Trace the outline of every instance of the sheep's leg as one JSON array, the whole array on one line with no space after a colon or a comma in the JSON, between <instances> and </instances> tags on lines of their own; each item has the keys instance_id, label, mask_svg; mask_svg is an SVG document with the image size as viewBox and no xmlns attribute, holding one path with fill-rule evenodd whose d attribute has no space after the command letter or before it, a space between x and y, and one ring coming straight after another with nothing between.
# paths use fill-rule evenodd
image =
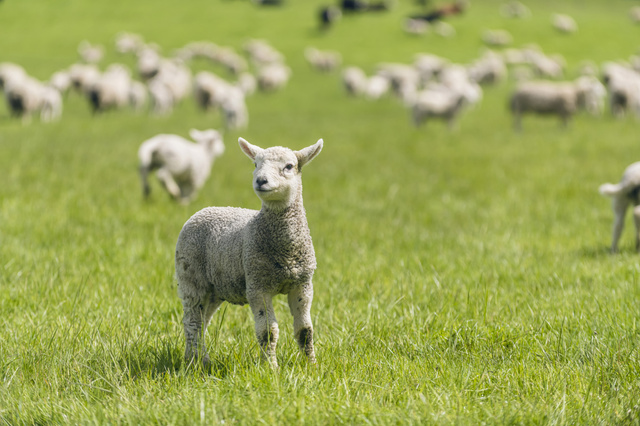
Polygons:
<instances>
[{"instance_id":1,"label":"sheep's leg","mask_svg":"<svg viewBox=\"0 0 640 426\"><path fill-rule=\"evenodd\" d=\"M145 199L149 197L151 190L148 180L149 169L146 166L142 165L139 168L139 172L143 190L143 195Z\"/></svg>"},{"instance_id":2,"label":"sheep's leg","mask_svg":"<svg viewBox=\"0 0 640 426\"><path fill-rule=\"evenodd\" d=\"M185 205L189 203L192 199L195 191L195 188L193 184L189 182L187 182L180 186L181 195L180 198L180 202Z\"/></svg>"},{"instance_id":3,"label":"sheep's leg","mask_svg":"<svg viewBox=\"0 0 640 426\"><path fill-rule=\"evenodd\" d=\"M294 336L300 348L308 358L311 363L315 363L315 355L313 341L313 328L310 313L313 295L313 289L311 283L310 285L297 287L288 294L288 300L290 311L294 318Z\"/></svg>"},{"instance_id":4,"label":"sheep's leg","mask_svg":"<svg viewBox=\"0 0 640 426\"><path fill-rule=\"evenodd\" d=\"M612 237L611 252L618 252L618 242L620 238L624 225L624 219L625 215L628 205L628 201L622 196L613 198L612 204L614 213L614 224L613 228Z\"/></svg>"},{"instance_id":5,"label":"sheep's leg","mask_svg":"<svg viewBox=\"0 0 640 426\"><path fill-rule=\"evenodd\" d=\"M261 347L263 359L268 360L273 367L277 369L276 349L279 332L278 325L272 303L272 296L267 294L263 294L248 300L254 316L256 336Z\"/></svg>"},{"instance_id":6,"label":"sheep's leg","mask_svg":"<svg viewBox=\"0 0 640 426\"><path fill-rule=\"evenodd\" d=\"M174 199L179 199L181 195L181 191L179 186L175 181L169 170L165 168L161 168L157 171L156 175L162 184L169 193Z\"/></svg>"},{"instance_id":7,"label":"sheep's leg","mask_svg":"<svg viewBox=\"0 0 640 426\"><path fill-rule=\"evenodd\" d=\"M636 251L640 251L640 205L636 205L633 210L634 221L635 225L636 235Z\"/></svg>"},{"instance_id":8,"label":"sheep's leg","mask_svg":"<svg viewBox=\"0 0 640 426\"><path fill-rule=\"evenodd\" d=\"M208 294L202 297L183 297L182 300L184 312L183 322L185 333L186 344L185 353L185 358L187 361L200 358L205 366L210 363L209 357L206 351L206 347L204 337L208 325L211 318L223 301L215 299L213 301Z\"/></svg>"}]
</instances>

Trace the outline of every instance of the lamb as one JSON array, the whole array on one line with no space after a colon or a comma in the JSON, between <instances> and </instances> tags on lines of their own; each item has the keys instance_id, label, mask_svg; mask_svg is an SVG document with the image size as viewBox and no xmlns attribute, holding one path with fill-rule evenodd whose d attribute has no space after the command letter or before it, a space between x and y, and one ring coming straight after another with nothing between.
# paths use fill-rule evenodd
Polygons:
<instances>
[{"instance_id":1,"label":"lamb","mask_svg":"<svg viewBox=\"0 0 640 426\"><path fill-rule=\"evenodd\" d=\"M592 101L586 101L597 96L601 88L596 85L590 84L579 78L576 82L529 81L519 84L511 96L510 108L514 116L514 126L517 130L521 130L521 117L523 113L531 112L541 114L559 115L565 127L580 105L585 106Z\"/></svg>"},{"instance_id":2,"label":"lamb","mask_svg":"<svg viewBox=\"0 0 640 426\"><path fill-rule=\"evenodd\" d=\"M224 150L224 145L221 134L217 131L212 129L201 131L191 128L190 135L197 143L195 144L177 135L161 134L149 139L142 143L138 151L139 163L139 171L142 183L144 198L148 197L151 191L148 181L148 174L157 170L156 175L171 197L183 204L189 203L204 184L209 176L214 159L223 154Z\"/></svg>"},{"instance_id":3,"label":"lamb","mask_svg":"<svg viewBox=\"0 0 640 426\"><path fill-rule=\"evenodd\" d=\"M255 320L255 333L261 348L262 357L277 369L276 347L279 331L272 302L273 295L287 294L290 311L293 316L293 327L296 341L311 363L315 362L313 339L313 329L310 312L313 295L312 277L316 266L315 254L303 204L301 170L319 154L323 146L323 140L297 152L283 147L260 148L239 137L240 148L257 166L253 174L253 189L263 203L260 211L229 207L209 207L198 212L187 221L180 232L176 246L175 263L178 292L184 311L183 322L186 340L185 356L187 360L199 359L206 364L210 362L203 339L209 320L224 301L240 305L249 304Z\"/></svg>"},{"instance_id":4,"label":"lamb","mask_svg":"<svg viewBox=\"0 0 640 426\"><path fill-rule=\"evenodd\" d=\"M618 244L624 225L625 214L630 203L634 205L633 214L636 231L636 250L640 251L640 162L635 162L626 168L623 174L621 181L617 184L606 183L600 186L599 191L602 195L611 197L614 216L614 222L612 235L611 252L618 252Z\"/></svg>"}]
</instances>

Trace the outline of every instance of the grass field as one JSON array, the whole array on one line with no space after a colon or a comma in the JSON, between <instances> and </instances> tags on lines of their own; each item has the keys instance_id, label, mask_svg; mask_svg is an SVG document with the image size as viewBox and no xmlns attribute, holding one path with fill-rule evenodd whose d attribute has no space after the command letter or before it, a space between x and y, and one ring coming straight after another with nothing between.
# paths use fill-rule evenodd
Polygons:
<instances>
[{"instance_id":1,"label":"grass field","mask_svg":"<svg viewBox=\"0 0 640 426\"><path fill-rule=\"evenodd\" d=\"M84 39L107 46L106 62L135 63L114 53L113 38L119 30L135 31L169 51L202 38L239 49L248 37L264 37L285 54L294 76L284 91L250 97L250 129L225 134L227 150L197 198L189 207L172 203L154 180L152 199L143 203L136 170L138 145L161 131L186 135L189 128L221 127L220 115L199 112L190 98L166 118L120 111L93 117L84 99L69 93L61 122L24 124L9 118L4 103L0 107L0 418L1 424L301 424L638 424L640 420L640 267L629 228L623 235L620 254L608 254L612 216L608 201L596 192L602 182L616 182L627 165L638 159L638 121L578 115L566 131L553 119L526 117L522 134L513 133L505 103L513 82L486 88L482 103L466 113L453 133L440 121L415 130L405 109L393 97L374 102L347 98L336 75L315 74L303 60L305 46L338 49L346 62L371 70L381 61L411 62L416 52L430 52L466 63L479 56L483 28L505 28L513 34L516 47L535 41L547 52L564 54L572 78L582 60L624 60L639 49L640 31L626 16L634 1L529 1L534 17L525 21L509 21L498 15L499 1L473 2L467 14L451 20L459 35L452 39L408 36L401 31L401 18L416 9L406 1L388 14L349 17L325 35L315 31L315 12L321 1L292 1L280 9L260 9L245 1L152 1L0 1L0 61L14 61L42 80L77 60L76 45ZM283 145L298 149L324 138L325 149L304 174L305 204L317 255L313 316L318 364L308 366L292 338L292 322L284 296L275 299L280 328L277 372L260 362L249 307L225 306L212 320L207 340L213 364L211 371L187 367L183 360L182 308L176 292L173 267L174 245L182 225L194 212L208 205L260 207L251 187L252 164L235 145L239 135L260 146ZM581 30L571 37L554 33L548 21L553 11L573 14Z\"/></svg>"}]
</instances>

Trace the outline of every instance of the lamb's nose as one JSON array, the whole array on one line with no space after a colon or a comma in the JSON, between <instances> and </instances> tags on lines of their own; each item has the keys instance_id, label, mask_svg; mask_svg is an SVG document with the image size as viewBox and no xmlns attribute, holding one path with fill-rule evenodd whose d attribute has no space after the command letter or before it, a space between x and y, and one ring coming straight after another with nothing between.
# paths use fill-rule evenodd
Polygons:
<instances>
[{"instance_id":1,"label":"lamb's nose","mask_svg":"<svg viewBox=\"0 0 640 426\"><path fill-rule=\"evenodd\" d=\"M256 184L260 187L268 182L269 181L265 178L263 177L260 177L256 178Z\"/></svg>"}]
</instances>

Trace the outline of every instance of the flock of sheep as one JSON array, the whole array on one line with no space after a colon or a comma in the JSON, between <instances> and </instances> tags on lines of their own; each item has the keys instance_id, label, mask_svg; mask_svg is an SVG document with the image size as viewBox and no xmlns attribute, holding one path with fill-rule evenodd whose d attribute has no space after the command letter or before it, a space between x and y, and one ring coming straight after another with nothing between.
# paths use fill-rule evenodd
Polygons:
<instances>
[{"instance_id":1,"label":"flock of sheep","mask_svg":"<svg viewBox=\"0 0 640 426\"><path fill-rule=\"evenodd\" d=\"M260 211L228 207L209 207L195 214L184 225L178 239L175 256L178 291L183 304L187 358L209 362L202 337L213 314L223 302L250 305L255 321L255 332L265 358L277 367L275 351L279 332L271 297L287 293L297 343L312 363L315 359L310 311L313 294L312 277L317 264L302 201L301 169L322 151L323 140L297 152L281 147L262 149L240 138L240 149L256 164L251 185L263 204ZM124 64L110 64L102 72L96 64L104 58L103 48L83 41L78 50L83 61L53 74L47 83L36 80L17 64L0 63L0 83L11 114L26 121L38 113L44 122L61 118L64 94L71 89L85 96L94 113L123 107L140 111L148 105L153 114L167 114L181 101L191 95L202 110L220 109L226 129L242 129L248 125L249 116L245 99L257 90L274 91L284 87L292 75L283 55L264 40L251 40L244 45L244 56L229 48L202 41L191 43L177 50L172 57L163 57L157 45L145 43L139 35L124 33L118 36L114 45L118 53L136 55L138 81ZM534 45L518 49L488 50L469 64L456 64L445 58L426 53L416 55L412 63L379 63L371 75L356 66L342 67L341 53L308 47L303 53L310 66L327 74L341 69L341 81L347 95L375 100L388 94L396 97L410 112L411 121L417 126L432 119L443 119L453 128L462 111L482 102L483 86L501 83L510 77L517 82L508 102L518 130L524 113L555 114L565 125L580 108L595 116L603 113L607 96L611 113L618 117L628 111L640 116L640 58L581 67L578 79L564 82L566 64L560 56L548 55ZM171 197L183 203L189 203L208 179L213 162L226 150L220 131L214 130L190 130L193 142L176 135L161 134L143 142L138 151L139 170L144 196L150 195L149 175L153 172ZM628 167L619 184L603 184L599 192L612 198L616 216L611 250L616 251L627 206L634 205L637 246L640 250L640 162ZM209 70L193 74L188 64L195 58L202 58L226 69L233 82ZM569 33L578 30L572 18L558 14L553 23L559 30ZM521 3L508 2L501 11L517 18L531 13ZM482 35L487 43L497 47L508 41L508 34L498 31Z\"/></svg>"},{"instance_id":2,"label":"flock of sheep","mask_svg":"<svg viewBox=\"0 0 640 426\"><path fill-rule=\"evenodd\" d=\"M116 36L115 47L117 52L124 55L135 55L138 80L134 78L132 71L125 65L118 63L109 64L102 72L97 64L104 58L104 48L82 41L77 49L82 61L54 73L47 82L42 82L29 75L20 65L12 63L0 63L0 87L4 92L11 115L29 121L37 113L44 122L60 119L63 108L63 99L68 91L73 90L85 97L94 112L116 109L129 108L140 111L147 107L155 114L167 114L186 97L193 96L198 106L204 110L219 109L223 115L225 129L241 129L248 125L249 116L245 99L257 90L274 91L286 86L292 72L284 61L284 56L267 43L260 40L250 40L244 47L247 58L228 47L218 46L210 42L193 42L179 49L170 57L162 57L159 46L146 42L137 34L123 33ZM221 67L234 77L234 81L229 81L210 71L201 71L193 75L188 63L195 58L203 58L216 66Z\"/></svg>"}]
</instances>

